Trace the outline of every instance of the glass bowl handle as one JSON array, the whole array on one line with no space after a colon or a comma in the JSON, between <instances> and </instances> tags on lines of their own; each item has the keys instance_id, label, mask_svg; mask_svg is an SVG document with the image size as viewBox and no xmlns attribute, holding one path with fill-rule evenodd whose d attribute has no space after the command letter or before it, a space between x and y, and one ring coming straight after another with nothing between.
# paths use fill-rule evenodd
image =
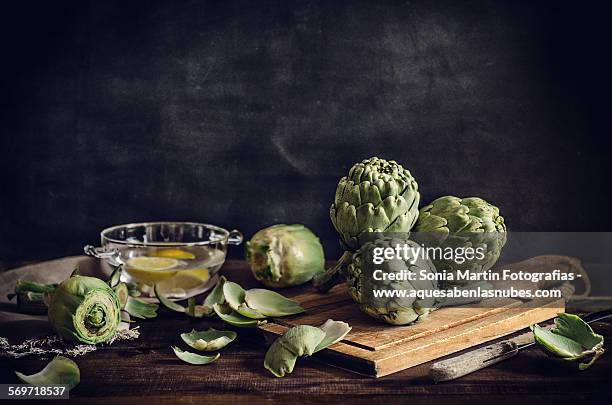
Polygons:
<instances>
[{"instance_id":1,"label":"glass bowl handle","mask_svg":"<svg viewBox=\"0 0 612 405\"><path fill-rule=\"evenodd\" d=\"M89 256L100 259L112 260L118 257L119 253L118 249L107 250L103 247L95 247L92 245L85 245L84 248L84 253Z\"/></svg>"},{"instance_id":2,"label":"glass bowl handle","mask_svg":"<svg viewBox=\"0 0 612 405\"><path fill-rule=\"evenodd\" d=\"M239 231L235 229L229 232L228 241L229 244L236 245L240 245L242 242L244 238L243 234Z\"/></svg>"}]
</instances>

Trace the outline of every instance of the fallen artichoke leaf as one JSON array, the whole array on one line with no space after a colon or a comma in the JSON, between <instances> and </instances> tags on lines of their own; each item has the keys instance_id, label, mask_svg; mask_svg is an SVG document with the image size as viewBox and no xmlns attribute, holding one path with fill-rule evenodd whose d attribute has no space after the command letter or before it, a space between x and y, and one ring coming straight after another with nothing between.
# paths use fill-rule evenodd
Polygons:
<instances>
[{"instance_id":1,"label":"fallen artichoke leaf","mask_svg":"<svg viewBox=\"0 0 612 405\"><path fill-rule=\"evenodd\" d=\"M350 332L351 328L348 323L340 321L335 321L329 318L324 324L318 327L326 334L324 338L317 346L314 351L315 353L324 349L340 341Z\"/></svg>"},{"instance_id":2,"label":"fallen artichoke leaf","mask_svg":"<svg viewBox=\"0 0 612 405\"><path fill-rule=\"evenodd\" d=\"M334 344L341 340L352 329L347 323L328 319L324 324L319 327L315 327L307 325L300 325L291 328L271 345L266 354L264 361L264 367L276 377L284 377L285 374L290 374L293 370L298 357L309 356Z\"/></svg>"},{"instance_id":3,"label":"fallen artichoke leaf","mask_svg":"<svg viewBox=\"0 0 612 405\"><path fill-rule=\"evenodd\" d=\"M205 299L202 304L202 310L204 315L211 316L215 314L213 307L215 303L221 305L225 303L225 301L223 289L224 285L227 280L224 276L221 276L212 291L208 295Z\"/></svg>"},{"instance_id":4,"label":"fallen artichoke leaf","mask_svg":"<svg viewBox=\"0 0 612 405\"><path fill-rule=\"evenodd\" d=\"M223 293L226 303L235 311L237 311L239 306L245 302L245 290L238 284L230 281L226 281L223 286Z\"/></svg>"},{"instance_id":5,"label":"fallen artichoke leaf","mask_svg":"<svg viewBox=\"0 0 612 405\"><path fill-rule=\"evenodd\" d=\"M170 300L160 293L158 289L157 284L155 284L154 289L155 296L164 307L170 310L181 313L184 313L188 310L183 306Z\"/></svg>"},{"instance_id":6,"label":"fallen artichoke leaf","mask_svg":"<svg viewBox=\"0 0 612 405\"><path fill-rule=\"evenodd\" d=\"M289 299L273 291L264 289L251 289L246 292L244 301L250 308L266 316L272 316L270 317L292 315L305 312L305 309L297 302Z\"/></svg>"},{"instance_id":7,"label":"fallen artichoke leaf","mask_svg":"<svg viewBox=\"0 0 612 405\"><path fill-rule=\"evenodd\" d=\"M136 283L132 283L128 282L129 283L125 283L128 289L129 295L132 296L137 297L141 295L141 293L139 289L138 290L138 286Z\"/></svg>"},{"instance_id":8,"label":"fallen artichoke leaf","mask_svg":"<svg viewBox=\"0 0 612 405\"><path fill-rule=\"evenodd\" d=\"M186 351L184 351L177 347L172 347L175 354L178 358L187 363L195 365L202 365L209 364L215 361L220 357L219 353L213 356L205 356L193 353Z\"/></svg>"},{"instance_id":9,"label":"fallen artichoke leaf","mask_svg":"<svg viewBox=\"0 0 612 405\"><path fill-rule=\"evenodd\" d=\"M233 310L228 306L216 304L215 303L213 307L215 312L219 317L223 321L233 326L244 328L254 328L267 322L264 320L259 320L246 317Z\"/></svg>"},{"instance_id":10,"label":"fallen artichoke leaf","mask_svg":"<svg viewBox=\"0 0 612 405\"><path fill-rule=\"evenodd\" d=\"M275 376L281 378L288 374L292 373L298 356L282 345L279 338L269 348L265 356L264 363L264 367Z\"/></svg>"},{"instance_id":11,"label":"fallen artichoke leaf","mask_svg":"<svg viewBox=\"0 0 612 405\"><path fill-rule=\"evenodd\" d=\"M305 356L311 356L319 344L326 336L325 332L319 328L308 325L299 325L289 329L281 338L280 342L282 346L289 350L298 357Z\"/></svg>"},{"instance_id":12,"label":"fallen artichoke leaf","mask_svg":"<svg viewBox=\"0 0 612 405\"><path fill-rule=\"evenodd\" d=\"M267 315L264 315L257 311L247 306L246 303L242 303L242 304L238 306L236 310L239 314L252 319L265 319Z\"/></svg>"},{"instance_id":13,"label":"fallen artichoke leaf","mask_svg":"<svg viewBox=\"0 0 612 405\"><path fill-rule=\"evenodd\" d=\"M180 335L183 341L191 347L198 350L205 351L215 351L223 348L233 341L237 338L237 333L232 331L222 331L211 328L206 331L197 331L194 329L188 333L183 333Z\"/></svg>"},{"instance_id":14,"label":"fallen artichoke leaf","mask_svg":"<svg viewBox=\"0 0 612 405\"><path fill-rule=\"evenodd\" d=\"M127 302L124 309L127 312L133 317L141 319L148 319L157 317L157 313L158 305L153 303L149 303L137 298L127 295Z\"/></svg>"},{"instance_id":15,"label":"fallen artichoke leaf","mask_svg":"<svg viewBox=\"0 0 612 405\"><path fill-rule=\"evenodd\" d=\"M115 292L120 303L121 309L124 309L127 303L129 295L129 291L127 285L124 283L118 283L117 285L112 288Z\"/></svg>"},{"instance_id":16,"label":"fallen artichoke leaf","mask_svg":"<svg viewBox=\"0 0 612 405\"><path fill-rule=\"evenodd\" d=\"M535 343L549 356L555 359L559 360L568 365L573 364L577 364L579 370L584 370L591 366L604 352L604 337L595 333L589 325L576 315L561 313L554 320L555 326L549 330L542 328L536 324L531 326L534 336Z\"/></svg>"},{"instance_id":17,"label":"fallen artichoke leaf","mask_svg":"<svg viewBox=\"0 0 612 405\"><path fill-rule=\"evenodd\" d=\"M62 356L57 356L50 362L38 373L30 375L25 375L17 371L15 373L19 380L25 383L38 386L55 385L67 385L70 391L80 383L80 371L77 364L72 360Z\"/></svg>"}]
</instances>

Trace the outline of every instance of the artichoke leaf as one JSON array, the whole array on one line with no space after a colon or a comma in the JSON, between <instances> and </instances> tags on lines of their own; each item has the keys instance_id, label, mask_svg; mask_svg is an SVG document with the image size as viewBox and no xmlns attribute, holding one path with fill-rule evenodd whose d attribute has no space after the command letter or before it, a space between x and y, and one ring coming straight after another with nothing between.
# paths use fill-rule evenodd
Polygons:
<instances>
[{"instance_id":1,"label":"artichoke leaf","mask_svg":"<svg viewBox=\"0 0 612 405\"><path fill-rule=\"evenodd\" d=\"M318 346L327 334L319 328L307 325L299 325L289 329L283 336L279 338L280 344L297 356L311 356L315 351Z\"/></svg>"},{"instance_id":2,"label":"artichoke leaf","mask_svg":"<svg viewBox=\"0 0 612 405\"><path fill-rule=\"evenodd\" d=\"M124 310L132 316L132 317L142 319L148 319L157 317L157 313L158 305L153 303L149 303L135 297L127 296L127 302L125 306Z\"/></svg>"},{"instance_id":3,"label":"artichoke leaf","mask_svg":"<svg viewBox=\"0 0 612 405\"><path fill-rule=\"evenodd\" d=\"M124 309L127 303L129 292L127 285L124 283L118 283L117 285L112 288L115 292L120 303L121 309Z\"/></svg>"},{"instance_id":4,"label":"artichoke leaf","mask_svg":"<svg viewBox=\"0 0 612 405\"><path fill-rule=\"evenodd\" d=\"M264 359L264 367L276 377L283 377L287 374L291 374L297 360L297 356L281 344L278 338L270 347L266 353L266 357Z\"/></svg>"},{"instance_id":5,"label":"artichoke leaf","mask_svg":"<svg viewBox=\"0 0 612 405\"><path fill-rule=\"evenodd\" d=\"M19 380L25 383L37 386L58 385L67 385L70 391L80 383L80 371L77 364L72 360L62 356L57 356L50 362L38 373L30 375L26 375L17 371L15 373Z\"/></svg>"},{"instance_id":6,"label":"artichoke leaf","mask_svg":"<svg viewBox=\"0 0 612 405\"><path fill-rule=\"evenodd\" d=\"M251 289L246 292L245 297L246 304L251 308L266 316L283 316L292 315L304 312L305 310L298 302L289 299L271 290L259 289Z\"/></svg>"},{"instance_id":7,"label":"artichoke leaf","mask_svg":"<svg viewBox=\"0 0 612 405\"><path fill-rule=\"evenodd\" d=\"M216 304L215 303L213 307L215 312L220 319L229 324L233 326L244 328L253 328L263 324L267 321L263 320L259 320L246 317L233 310L228 306Z\"/></svg>"},{"instance_id":8,"label":"artichoke leaf","mask_svg":"<svg viewBox=\"0 0 612 405\"><path fill-rule=\"evenodd\" d=\"M263 366L275 376L281 378L288 374L292 373L298 356L280 344L280 337L272 344L266 353Z\"/></svg>"},{"instance_id":9,"label":"artichoke leaf","mask_svg":"<svg viewBox=\"0 0 612 405\"><path fill-rule=\"evenodd\" d=\"M321 342L315 347L314 353L324 349L340 341L350 332L351 328L348 323L340 321L335 321L329 318L324 324L318 327L325 333L325 336Z\"/></svg>"},{"instance_id":10,"label":"artichoke leaf","mask_svg":"<svg viewBox=\"0 0 612 405\"><path fill-rule=\"evenodd\" d=\"M215 313L213 307L215 303L220 305L225 303L225 300L223 290L224 285L227 280L225 276L221 276L215 286L205 299L202 304L202 310L203 314L207 316L211 316Z\"/></svg>"},{"instance_id":11,"label":"artichoke leaf","mask_svg":"<svg viewBox=\"0 0 612 405\"><path fill-rule=\"evenodd\" d=\"M177 347L172 347L175 354L178 358L187 363L194 365L204 365L209 364L215 361L220 357L219 353L213 356L205 356L194 353L188 352L189 351L184 351Z\"/></svg>"},{"instance_id":12,"label":"artichoke leaf","mask_svg":"<svg viewBox=\"0 0 612 405\"><path fill-rule=\"evenodd\" d=\"M219 350L226 346L233 341L234 341L237 336L236 332L230 331L222 331L211 328L206 331L197 331L194 329L188 333L183 333L180 335L184 342L194 349L205 351L214 351Z\"/></svg>"},{"instance_id":13,"label":"artichoke leaf","mask_svg":"<svg viewBox=\"0 0 612 405\"><path fill-rule=\"evenodd\" d=\"M172 301L163 295L158 289L157 283L156 285L155 283L154 290L155 296L164 307L175 312L184 313L187 311L187 308L177 303Z\"/></svg>"},{"instance_id":14,"label":"artichoke leaf","mask_svg":"<svg viewBox=\"0 0 612 405\"><path fill-rule=\"evenodd\" d=\"M237 311L238 307L245 302L245 291L239 284L232 282L228 281L223 284L223 293L226 303L235 311Z\"/></svg>"},{"instance_id":15,"label":"artichoke leaf","mask_svg":"<svg viewBox=\"0 0 612 405\"><path fill-rule=\"evenodd\" d=\"M264 315L257 311L247 306L246 303L242 303L237 307L236 312L248 318L255 319L265 319L267 315Z\"/></svg>"},{"instance_id":16,"label":"artichoke leaf","mask_svg":"<svg viewBox=\"0 0 612 405\"><path fill-rule=\"evenodd\" d=\"M604 352L604 337L595 333L589 325L576 315L561 313L554 320L555 326L550 330L543 328L536 324L531 326L535 342L548 356L563 361L564 364L578 364L578 369L583 370L591 366Z\"/></svg>"}]
</instances>

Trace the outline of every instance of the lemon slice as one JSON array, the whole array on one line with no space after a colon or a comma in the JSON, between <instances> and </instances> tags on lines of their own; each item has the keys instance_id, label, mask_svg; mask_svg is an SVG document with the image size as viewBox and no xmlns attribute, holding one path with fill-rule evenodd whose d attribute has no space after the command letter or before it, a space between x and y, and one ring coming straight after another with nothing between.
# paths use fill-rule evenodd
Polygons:
<instances>
[{"instance_id":1,"label":"lemon slice","mask_svg":"<svg viewBox=\"0 0 612 405\"><path fill-rule=\"evenodd\" d=\"M208 281L210 277L208 268L195 268L197 269L182 270L176 271L173 276L164 280L157 284L158 288L160 291L169 293L175 291L188 291L200 287Z\"/></svg>"},{"instance_id":2,"label":"lemon slice","mask_svg":"<svg viewBox=\"0 0 612 405\"><path fill-rule=\"evenodd\" d=\"M127 267L135 269L143 270L148 271L159 271L168 270L176 267L179 263L179 261L173 258L150 257L148 256L142 256L129 259L126 263Z\"/></svg>"},{"instance_id":3,"label":"lemon slice","mask_svg":"<svg viewBox=\"0 0 612 405\"><path fill-rule=\"evenodd\" d=\"M195 259L195 255L193 253L180 249L161 249L156 251L154 255L157 257L171 258L178 259Z\"/></svg>"},{"instance_id":4,"label":"lemon slice","mask_svg":"<svg viewBox=\"0 0 612 405\"><path fill-rule=\"evenodd\" d=\"M178 259L142 256L129 259L126 263L126 271L138 281L138 282L151 285L170 278L176 274L178 270L172 270L179 265Z\"/></svg>"}]
</instances>

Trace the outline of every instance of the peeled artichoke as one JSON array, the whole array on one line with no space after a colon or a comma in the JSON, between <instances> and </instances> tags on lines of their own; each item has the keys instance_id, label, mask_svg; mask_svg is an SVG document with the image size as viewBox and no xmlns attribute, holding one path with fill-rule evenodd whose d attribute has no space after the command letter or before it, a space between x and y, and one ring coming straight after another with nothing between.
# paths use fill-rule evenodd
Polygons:
<instances>
[{"instance_id":1,"label":"peeled artichoke","mask_svg":"<svg viewBox=\"0 0 612 405\"><path fill-rule=\"evenodd\" d=\"M113 289L100 279L92 277L73 275L61 283L54 291L51 297L48 312L48 319L54 330L63 338L70 341L91 344L96 344L110 340L115 334L120 322L121 311L119 301Z\"/></svg>"},{"instance_id":2,"label":"peeled artichoke","mask_svg":"<svg viewBox=\"0 0 612 405\"><path fill-rule=\"evenodd\" d=\"M311 280L314 275L324 271L324 252L318 237L302 224L287 225L279 224L258 231L245 246L246 259L249 264L255 278L267 287L276 288L299 285Z\"/></svg>"},{"instance_id":3,"label":"peeled artichoke","mask_svg":"<svg viewBox=\"0 0 612 405\"><path fill-rule=\"evenodd\" d=\"M351 253L358 249L364 241L363 236L368 233L375 232L409 232L415 223L419 214L418 207L420 196L417 183L409 171L393 160L389 161L375 157L372 157L352 166L347 176L341 178L336 189L334 201L330 208L330 217L333 225L340 237L340 243L345 253L336 266L321 275L315 276L315 286L321 290L327 290L334 284L338 274L346 262L350 261Z\"/></svg>"},{"instance_id":4,"label":"peeled artichoke","mask_svg":"<svg viewBox=\"0 0 612 405\"><path fill-rule=\"evenodd\" d=\"M371 242L367 242L352 256L352 261L347 268L347 282L351 297L358 303L361 310L368 315L393 325L405 325L420 321L439 306L435 298L426 297L422 298L401 297L403 298L375 297L372 292L376 289L380 290L431 291L438 289L435 277L427 278L426 274L434 275L436 271L432 261L417 254L416 258L412 253L406 257L383 261L382 265L374 266L373 253L375 248L394 248L399 244L407 244L409 248L418 249L419 245L411 240L382 237ZM416 273L415 280L387 281L377 281L373 276L373 267L387 274L407 272Z\"/></svg>"},{"instance_id":5,"label":"peeled artichoke","mask_svg":"<svg viewBox=\"0 0 612 405\"><path fill-rule=\"evenodd\" d=\"M438 272L452 272L455 276L458 270L474 273L484 272L492 267L498 259L502 249L506 242L506 226L498 208L478 197L462 198L451 196L446 196L437 199L425 207L421 208L418 220L413 230L416 234L414 238L425 245L434 247L447 248L480 248L483 252L482 257L459 263L456 257L446 259L434 255L430 256ZM443 283L448 286L457 285L464 285L468 282L455 279Z\"/></svg>"}]
</instances>

